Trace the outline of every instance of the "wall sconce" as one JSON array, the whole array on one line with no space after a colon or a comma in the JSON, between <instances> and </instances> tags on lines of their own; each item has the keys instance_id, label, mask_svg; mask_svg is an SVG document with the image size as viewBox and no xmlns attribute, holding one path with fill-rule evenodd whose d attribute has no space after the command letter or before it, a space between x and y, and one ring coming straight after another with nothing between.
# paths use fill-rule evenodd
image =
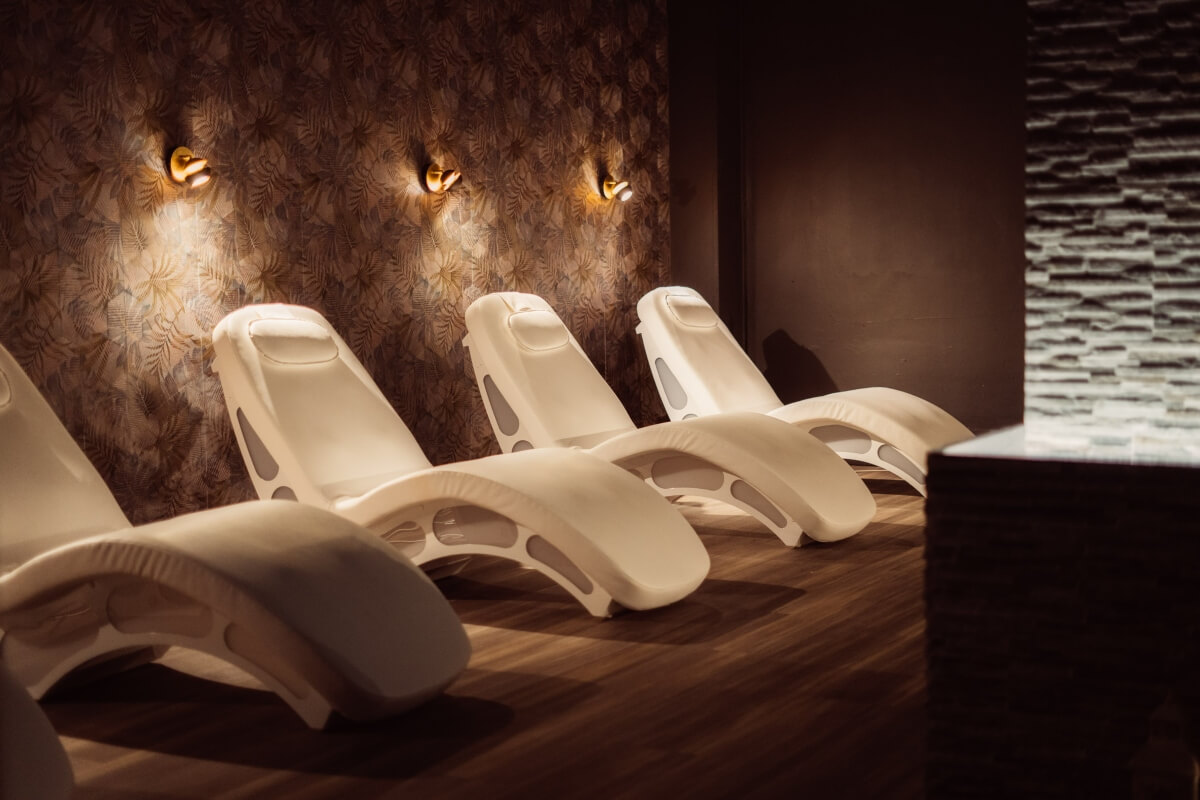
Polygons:
<instances>
[{"instance_id":1,"label":"wall sconce","mask_svg":"<svg viewBox=\"0 0 1200 800\"><path fill-rule=\"evenodd\" d=\"M437 163L429 165L425 173L425 185L427 190L434 193L442 193L446 191L459 180L461 174L458 170L452 169L443 170Z\"/></svg>"},{"instance_id":2,"label":"wall sconce","mask_svg":"<svg viewBox=\"0 0 1200 800\"><path fill-rule=\"evenodd\" d=\"M601 192L604 198L609 199L617 198L622 202L628 201L632 196L633 192L631 187L629 181L618 181L610 176L606 176L603 181L601 187Z\"/></svg>"},{"instance_id":3,"label":"wall sconce","mask_svg":"<svg viewBox=\"0 0 1200 800\"><path fill-rule=\"evenodd\" d=\"M205 184L212 178L212 171L207 164L207 159L196 157L190 149L185 147L177 147L171 154L169 162L169 172L172 180L181 184L185 183L189 186L194 188Z\"/></svg>"}]
</instances>

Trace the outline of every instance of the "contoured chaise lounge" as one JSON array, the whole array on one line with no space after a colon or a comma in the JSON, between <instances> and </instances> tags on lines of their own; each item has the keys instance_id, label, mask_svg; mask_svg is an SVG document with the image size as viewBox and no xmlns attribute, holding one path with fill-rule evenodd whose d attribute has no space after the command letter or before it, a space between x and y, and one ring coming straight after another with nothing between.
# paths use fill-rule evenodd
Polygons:
<instances>
[{"instance_id":1,"label":"contoured chaise lounge","mask_svg":"<svg viewBox=\"0 0 1200 800\"><path fill-rule=\"evenodd\" d=\"M814 438L787 425L755 414L723 415L706 419L663 423L639 429L553 309L537 295L503 291L478 298L466 310L466 340L479 389L501 449L509 453L534 448L581 448L633 472L664 495L697 495L717 498L752 514L788 546L798 545L802 533L817 541L835 541L858 533L872 518L876 509L872 496L852 468Z\"/></svg>"},{"instance_id":2,"label":"contoured chaise lounge","mask_svg":"<svg viewBox=\"0 0 1200 800\"><path fill-rule=\"evenodd\" d=\"M870 387L832 393L785 405L713 310L695 290L682 287L660 287L644 295L636 306L640 322L636 329L644 345L654 379L669 417L674 420L732 412L760 412L790 423L822 440L843 458L865 462L890 471L925 495L928 452L973 437L971 431L946 411L912 394L884 387Z\"/></svg>"},{"instance_id":3,"label":"contoured chaise lounge","mask_svg":"<svg viewBox=\"0 0 1200 800\"><path fill-rule=\"evenodd\" d=\"M687 596L702 582L709 568L708 554L690 526L661 498L627 473L585 453L543 452L496 456L432 467L413 436L345 342L317 311L299 306L276 304L244 307L227 315L214 330L215 362L237 439L260 497L286 497L333 511L369 528L422 565L470 553L497 556L539 570L568 591L592 614L605 617L619 608L639 610L663 606Z\"/></svg>"},{"instance_id":4,"label":"contoured chaise lounge","mask_svg":"<svg viewBox=\"0 0 1200 800\"><path fill-rule=\"evenodd\" d=\"M335 711L350 719L372 719L398 712L437 695L466 665L471 651L464 629L440 592L421 571L364 530L335 515L291 503L258 501L198 512L132 528L102 479L10 354L0 346L0 660L37 699L74 668L157 654L174 645L210 653L246 671L277 693L312 727L323 727Z\"/></svg>"}]
</instances>

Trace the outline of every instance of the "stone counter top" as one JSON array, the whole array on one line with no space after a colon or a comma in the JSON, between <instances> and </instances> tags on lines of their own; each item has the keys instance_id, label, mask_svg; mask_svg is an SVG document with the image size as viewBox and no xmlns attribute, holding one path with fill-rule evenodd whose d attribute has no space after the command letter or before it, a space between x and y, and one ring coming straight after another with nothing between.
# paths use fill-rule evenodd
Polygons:
<instances>
[{"instance_id":1,"label":"stone counter top","mask_svg":"<svg viewBox=\"0 0 1200 800\"><path fill-rule=\"evenodd\" d=\"M1149 428L1142 426L1125 428L1050 421L1041 421L1000 429L946 448L941 452L946 456L1081 462L1111 464L1139 464L1163 466L1179 466L1200 468L1200 431L1187 428Z\"/></svg>"}]
</instances>

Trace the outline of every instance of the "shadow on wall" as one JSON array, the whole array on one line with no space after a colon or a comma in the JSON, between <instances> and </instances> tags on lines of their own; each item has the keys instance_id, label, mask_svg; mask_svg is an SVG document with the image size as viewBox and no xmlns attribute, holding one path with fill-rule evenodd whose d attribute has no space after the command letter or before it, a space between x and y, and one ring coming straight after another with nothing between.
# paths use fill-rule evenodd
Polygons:
<instances>
[{"instance_id":1,"label":"shadow on wall","mask_svg":"<svg viewBox=\"0 0 1200 800\"><path fill-rule=\"evenodd\" d=\"M784 404L812 397L839 391L832 378L817 356L810 350L794 341L786 331L778 329L766 337L762 344L765 363L764 375Z\"/></svg>"}]
</instances>

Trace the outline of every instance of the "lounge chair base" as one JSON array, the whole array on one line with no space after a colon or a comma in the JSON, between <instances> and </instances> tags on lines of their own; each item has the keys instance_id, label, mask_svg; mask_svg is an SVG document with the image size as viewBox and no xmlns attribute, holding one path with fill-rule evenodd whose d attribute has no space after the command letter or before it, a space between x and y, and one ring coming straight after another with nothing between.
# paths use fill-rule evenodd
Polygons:
<instances>
[{"instance_id":1,"label":"lounge chair base","mask_svg":"<svg viewBox=\"0 0 1200 800\"><path fill-rule=\"evenodd\" d=\"M208 653L250 674L279 696L312 728L324 728L333 714L332 706L265 643L249 636L237 624L205 606L162 585L142 579L118 576L108 576L84 583L68 593L55 595L38 604L6 613L0 620L7 631L0 641L0 658L35 699L40 699L71 672L150 651L150 657L160 657L169 647L176 646ZM137 601L138 611L127 616L121 610L132 599ZM139 657L120 665L126 668L148 659Z\"/></svg>"},{"instance_id":2,"label":"lounge chair base","mask_svg":"<svg viewBox=\"0 0 1200 800\"><path fill-rule=\"evenodd\" d=\"M736 507L755 518L789 547L799 546L803 531L802 525L743 478L682 450L641 451L637 446L627 448L625 440L614 446L605 443L615 440L600 435L597 444L588 451L642 478L649 486L671 501L683 494L711 498ZM501 450L506 453L522 452L533 447L519 427L515 433L507 433L497 424L498 414L510 414L508 403L480 362L473 359L483 401ZM464 345L470 347L469 336Z\"/></svg>"},{"instance_id":3,"label":"lounge chair base","mask_svg":"<svg viewBox=\"0 0 1200 800\"><path fill-rule=\"evenodd\" d=\"M670 501L682 493L715 499L740 509L757 520L789 547L799 546L802 534L808 531L816 541L834 541L857 533L870 521L876 508L865 490L857 500L857 517L848 524L823 524L807 531L804 525L745 478L694 454L692 446L682 446L687 437L673 436L665 427L653 425L645 428L578 439L570 444L631 472ZM502 451L506 453L523 452L533 447L521 427L508 434L496 422L500 414L511 414L511 407L480 360L473 359L477 380L494 433ZM726 422L711 419L698 423L707 429L701 434L697 425L686 421L688 431L705 436L726 456L752 428L761 428L760 415L734 415L725 418ZM808 458L820 457L827 449L810 440L805 442L796 437L789 443L797 448L797 457L809 443ZM761 466L752 459L742 461L742 465L762 475ZM656 449L656 442L676 441L676 448ZM828 479L839 471L834 463L824 477ZM816 500L795 495L792 501ZM735 419L740 416L743 428L739 430ZM852 475L842 475L842 479L857 481ZM469 337L464 344L470 348Z\"/></svg>"},{"instance_id":4,"label":"lounge chair base","mask_svg":"<svg viewBox=\"0 0 1200 800\"><path fill-rule=\"evenodd\" d=\"M429 574L445 577L458 571L470 556L490 556L514 562L523 567L540 572L570 594L594 617L608 618L623 608L619 603L555 546L536 533L504 516L482 507L470 505L424 503L375 519L359 520L353 512L346 512L347 516L395 546Z\"/></svg>"},{"instance_id":5,"label":"lounge chair base","mask_svg":"<svg viewBox=\"0 0 1200 800\"><path fill-rule=\"evenodd\" d=\"M682 450L643 450L640 443L646 441L646 436L634 432L632 439L596 437L598 443L587 451L630 472L643 480L652 488L672 502L682 494L711 498L735 507L755 518L789 547L798 546L803 530L800 524L746 481L715 464ZM512 434L504 431L496 421L501 414L512 415L511 407L480 360L471 359L486 410L493 425L493 431L503 453L523 452L533 447L519 426ZM592 442L575 443L576 448L589 446ZM466 348L471 349L470 336L463 341Z\"/></svg>"},{"instance_id":6,"label":"lounge chair base","mask_svg":"<svg viewBox=\"0 0 1200 800\"><path fill-rule=\"evenodd\" d=\"M347 502L335 506L338 512L376 534L430 574L442 574L443 567L476 555L493 557L515 562L522 567L538 571L569 593L593 616L606 618L626 608L558 548L534 530L493 509L465 502L461 496L394 506L378 515L376 503ZM461 464L434 469L453 471L465 467Z\"/></svg>"},{"instance_id":7,"label":"lounge chair base","mask_svg":"<svg viewBox=\"0 0 1200 800\"><path fill-rule=\"evenodd\" d=\"M456 545L451 548L431 547L426 551L425 557L415 562L422 567L429 565L437 568L439 559L457 558L464 548L472 555L496 557L514 562L523 568L534 570L545 576L570 594L591 615L600 618L609 618L625 609L609 593L597 585L560 551L543 538L525 528L518 526L518 540L510 547L491 547L475 545ZM440 555L436 554L444 548L453 552ZM549 562L555 563L557 568L550 567Z\"/></svg>"},{"instance_id":8,"label":"lounge chair base","mask_svg":"<svg viewBox=\"0 0 1200 800\"><path fill-rule=\"evenodd\" d=\"M823 442L845 460L865 463L887 471L906 483L923 496L927 496L926 473L894 445L871 437L869 433L841 424L814 424L807 421L794 423L799 428L806 431Z\"/></svg>"},{"instance_id":9,"label":"lounge chair base","mask_svg":"<svg viewBox=\"0 0 1200 800\"><path fill-rule=\"evenodd\" d=\"M723 470L711 463L685 454L667 452L647 454L630 460L614 462L644 479L646 483L668 499L676 498L683 494L713 499L735 507L756 519L788 547L800 546L803 530L801 525L742 478Z\"/></svg>"}]
</instances>

